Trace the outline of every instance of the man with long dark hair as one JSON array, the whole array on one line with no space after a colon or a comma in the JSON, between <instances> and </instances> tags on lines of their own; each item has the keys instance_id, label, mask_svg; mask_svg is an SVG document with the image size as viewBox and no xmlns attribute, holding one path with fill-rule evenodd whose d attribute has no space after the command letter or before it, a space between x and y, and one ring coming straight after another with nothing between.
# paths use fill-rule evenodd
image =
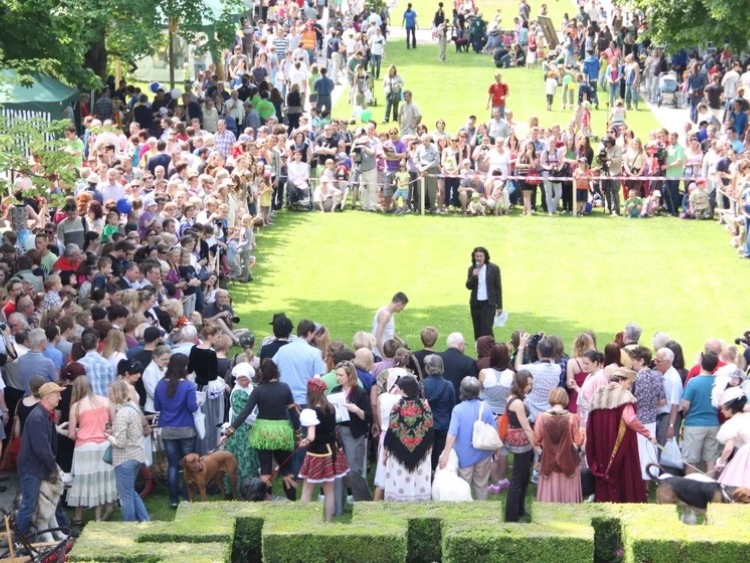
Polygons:
<instances>
[{"instance_id":1,"label":"man with long dark hair","mask_svg":"<svg viewBox=\"0 0 750 563\"><path fill-rule=\"evenodd\" d=\"M483 247L476 247L472 252L472 264L468 269L466 288L471 290L470 305L475 341L481 336L493 335L493 328L494 316L502 313L502 285L500 268L490 261L489 251Z\"/></svg>"}]
</instances>

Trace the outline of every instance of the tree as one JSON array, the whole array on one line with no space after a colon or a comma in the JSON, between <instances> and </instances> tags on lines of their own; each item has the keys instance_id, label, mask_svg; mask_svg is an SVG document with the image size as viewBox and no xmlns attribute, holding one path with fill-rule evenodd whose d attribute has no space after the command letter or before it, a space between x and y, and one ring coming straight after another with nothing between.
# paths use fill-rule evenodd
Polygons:
<instances>
[{"instance_id":1,"label":"tree","mask_svg":"<svg viewBox=\"0 0 750 563\"><path fill-rule=\"evenodd\" d=\"M739 50L746 49L748 44L748 29L750 29L750 14L748 2L741 0L672 0L668 2L661 0L636 0L626 5L636 7L645 13L649 28L645 33L654 43L665 45L670 48L689 47L704 45L709 41L717 45L729 44L733 48Z\"/></svg>"},{"instance_id":2,"label":"tree","mask_svg":"<svg viewBox=\"0 0 750 563\"><path fill-rule=\"evenodd\" d=\"M4 54L0 62L22 72L24 68L48 73L70 84L85 87L97 87L107 76L110 56L115 56L126 64L131 64L140 57L154 53L164 39L164 28L169 19L179 20L180 33L187 41L210 25L215 32L210 34L208 48L214 49L231 39L235 27L234 18L246 10L242 0L168 0L161 2L150 0L0 0L0 17L8 23L0 37L0 49Z\"/></svg>"}]
</instances>

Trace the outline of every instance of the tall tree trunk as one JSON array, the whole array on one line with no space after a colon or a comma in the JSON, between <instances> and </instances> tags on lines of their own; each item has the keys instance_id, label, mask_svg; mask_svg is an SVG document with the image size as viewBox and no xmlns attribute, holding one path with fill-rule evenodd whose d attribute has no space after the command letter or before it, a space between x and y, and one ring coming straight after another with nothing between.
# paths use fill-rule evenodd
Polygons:
<instances>
[{"instance_id":1,"label":"tall tree trunk","mask_svg":"<svg viewBox=\"0 0 750 563\"><path fill-rule=\"evenodd\" d=\"M84 64L105 82L107 78L107 67L108 55L105 42L105 31L103 28L99 33L96 41L90 45L89 49L85 56Z\"/></svg>"}]
</instances>

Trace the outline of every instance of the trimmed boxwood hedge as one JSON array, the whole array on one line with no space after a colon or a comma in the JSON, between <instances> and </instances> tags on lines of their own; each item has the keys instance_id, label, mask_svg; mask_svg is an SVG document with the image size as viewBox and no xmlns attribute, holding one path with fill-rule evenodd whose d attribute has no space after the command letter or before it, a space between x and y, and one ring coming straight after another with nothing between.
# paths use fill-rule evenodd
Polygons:
<instances>
[{"instance_id":1,"label":"trimmed boxwood hedge","mask_svg":"<svg viewBox=\"0 0 750 563\"><path fill-rule=\"evenodd\" d=\"M683 563L717 563L748 560L750 533L743 524L750 521L750 505L710 505L705 526L685 526L679 521L675 506L591 504L569 505L534 503L531 507L533 522L528 524L502 522L502 503L413 503L407 504L355 503L351 520L324 523L322 505L279 502L264 503L216 502L181 504L174 522L132 523L88 523L70 555L70 562L129 562L230 563L238 562L299 563L430 563L434 561L449 563L519 562L550 563Z\"/></svg>"}]
</instances>

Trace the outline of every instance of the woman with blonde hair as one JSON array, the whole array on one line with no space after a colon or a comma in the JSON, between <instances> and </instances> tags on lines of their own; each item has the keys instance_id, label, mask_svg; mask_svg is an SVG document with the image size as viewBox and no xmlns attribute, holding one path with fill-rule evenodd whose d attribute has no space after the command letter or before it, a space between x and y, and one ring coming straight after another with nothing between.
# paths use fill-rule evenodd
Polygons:
<instances>
[{"instance_id":1,"label":"woman with blonde hair","mask_svg":"<svg viewBox=\"0 0 750 563\"><path fill-rule=\"evenodd\" d=\"M134 313L138 311L140 307L140 301L137 290L132 289L126 289L121 291L121 304L125 307L132 313Z\"/></svg>"},{"instance_id":2,"label":"woman with blonde hair","mask_svg":"<svg viewBox=\"0 0 750 563\"><path fill-rule=\"evenodd\" d=\"M107 520L113 509L113 504L117 499L117 487L113 468L103 461L103 455L108 446L104 432L107 425L112 421L113 415L110 409L110 403L107 398L95 396L87 376L79 376L73 381L69 423L68 428L68 437L75 442L71 472L75 478L67 496L68 505L75 506L74 525L81 525L83 509L94 507L96 521ZM107 507L102 515L102 506Z\"/></svg>"},{"instance_id":3,"label":"woman with blonde hair","mask_svg":"<svg viewBox=\"0 0 750 563\"><path fill-rule=\"evenodd\" d=\"M355 350L362 348L367 348L372 351L376 345L376 341L375 337L371 333L363 331L359 331L354 334L353 339L353 344L352 348Z\"/></svg>"},{"instance_id":4,"label":"woman with blonde hair","mask_svg":"<svg viewBox=\"0 0 750 563\"><path fill-rule=\"evenodd\" d=\"M537 417L534 427L534 444L542 449L540 460L540 473L537 488L537 502L578 503L582 502L582 493L580 475L580 465L581 459L577 449L583 444L584 436L580 428L580 422L577 415L567 410L569 402L568 393L562 387L555 387L550 391L549 400L551 409Z\"/></svg>"},{"instance_id":5,"label":"woman with blonde hair","mask_svg":"<svg viewBox=\"0 0 750 563\"><path fill-rule=\"evenodd\" d=\"M121 379L111 383L108 392L109 398L114 407L115 412L112 430L105 430L106 438L112 446L112 458L120 503L123 521L130 521L149 522L150 518L141 498L135 489L135 481L141 465L145 460L145 454L142 445L143 434L140 409L131 402L128 384Z\"/></svg>"},{"instance_id":6,"label":"woman with blonde hair","mask_svg":"<svg viewBox=\"0 0 750 563\"><path fill-rule=\"evenodd\" d=\"M589 374L582 368L581 359L584 354L590 350L596 349L593 339L587 332L581 332L575 338L573 344L573 355L567 363L566 374L567 387L569 391L569 403L567 407L570 413L577 413L578 405L577 406L578 394L580 389Z\"/></svg>"},{"instance_id":7,"label":"woman with blonde hair","mask_svg":"<svg viewBox=\"0 0 750 563\"><path fill-rule=\"evenodd\" d=\"M124 331L113 329L108 332L104 342L104 346L100 355L105 359L110 362L115 372L120 361L126 359L126 355L125 353L127 349Z\"/></svg>"}]
</instances>

